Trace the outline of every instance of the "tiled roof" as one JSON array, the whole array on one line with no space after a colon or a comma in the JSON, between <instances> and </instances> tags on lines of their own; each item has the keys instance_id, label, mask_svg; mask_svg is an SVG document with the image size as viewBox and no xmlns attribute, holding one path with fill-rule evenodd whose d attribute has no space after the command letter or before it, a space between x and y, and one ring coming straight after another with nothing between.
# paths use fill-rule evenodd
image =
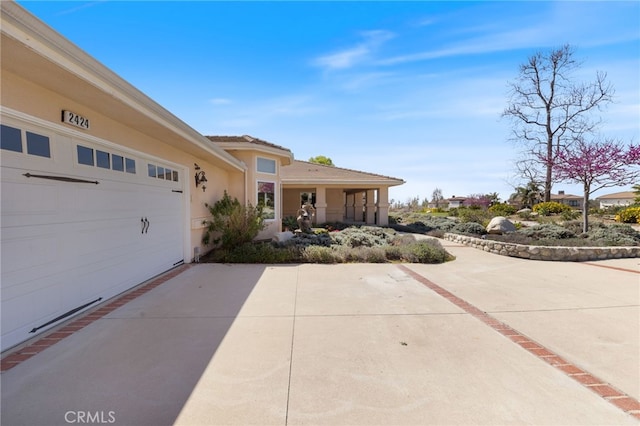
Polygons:
<instances>
[{"instance_id":1,"label":"tiled roof","mask_svg":"<svg viewBox=\"0 0 640 426\"><path fill-rule=\"evenodd\" d=\"M637 196L634 192L630 191L624 191L626 192L621 192L609 194L597 197L596 199L598 200L615 199L635 199Z\"/></svg>"},{"instance_id":2,"label":"tiled roof","mask_svg":"<svg viewBox=\"0 0 640 426\"><path fill-rule=\"evenodd\" d=\"M283 184L296 183L305 183L312 184L316 183L327 184L384 184L390 186L394 186L403 184L404 180L392 177L349 169L319 164L298 160L294 160L291 164L281 168L281 179Z\"/></svg>"},{"instance_id":3,"label":"tiled roof","mask_svg":"<svg viewBox=\"0 0 640 426\"><path fill-rule=\"evenodd\" d=\"M584 197L571 194L551 194L551 199L553 200L562 199L560 200L577 199L584 199L582 198Z\"/></svg>"},{"instance_id":4,"label":"tiled roof","mask_svg":"<svg viewBox=\"0 0 640 426\"><path fill-rule=\"evenodd\" d=\"M240 136L206 136L209 140L213 142L223 146L226 144L243 144L243 143L263 146L280 150L290 153L291 151L284 147L247 135Z\"/></svg>"}]
</instances>

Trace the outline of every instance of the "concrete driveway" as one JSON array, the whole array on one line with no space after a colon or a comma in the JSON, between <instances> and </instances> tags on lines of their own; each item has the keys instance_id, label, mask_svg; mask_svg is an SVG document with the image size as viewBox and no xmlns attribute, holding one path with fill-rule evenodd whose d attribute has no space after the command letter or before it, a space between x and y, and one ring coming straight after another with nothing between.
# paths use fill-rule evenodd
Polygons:
<instances>
[{"instance_id":1,"label":"concrete driveway","mask_svg":"<svg viewBox=\"0 0 640 426\"><path fill-rule=\"evenodd\" d=\"M1 425L56 425L94 423L125 425L427 425L482 425L511 424L608 425L639 424L640 411L640 270L637 258L585 263L550 263L507 258L446 242L442 243L458 260L441 265L393 264L304 265L279 266L204 264L189 266L57 331L49 337L3 360Z\"/></svg>"}]
</instances>

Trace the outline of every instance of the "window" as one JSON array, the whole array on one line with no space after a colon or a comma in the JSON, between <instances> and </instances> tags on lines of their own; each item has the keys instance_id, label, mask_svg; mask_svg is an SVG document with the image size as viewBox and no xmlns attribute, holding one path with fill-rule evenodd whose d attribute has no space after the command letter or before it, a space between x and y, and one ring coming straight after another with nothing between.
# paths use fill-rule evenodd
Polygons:
<instances>
[{"instance_id":1,"label":"window","mask_svg":"<svg viewBox=\"0 0 640 426\"><path fill-rule=\"evenodd\" d=\"M116 154L112 155L112 169L116 171L124 171L124 160L123 156L115 155Z\"/></svg>"},{"instance_id":2,"label":"window","mask_svg":"<svg viewBox=\"0 0 640 426\"><path fill-rule=\"evenodd\" d=\"M257 181L258 186L257 201L258 206L262 207L263 211L263 219L275 219L275 182L269 182Z\"/></svg>"},{"instance_id":3,"label":"window","mask_svg":"<svg viewBox=\"0 0 640 426\"><path fill-rule=\"evenodd\" d=\"M94 166L94 162L93 149L79 145L77 145L78 163L81 164L87 165Z\"/></svg>"},{"instance_id":4,"label":"window","mask_svg":"<svg viewBox=\"0 0 640 426\"><path fill-rule=\"evenodd\" d=\"M257 171L260 172L264 173L275 174L276 172L276 164L275 160L258 157L257 160Z\"/></svg>"},{"instance_id":5,"label":"window","mask_svg":"<svg viewBox=\"0 0 640 426\"><path fill-rule=\"evenodd\" d=\"M51 157L50 150L50 145L49 138L45 136L33 133L26 131L27 149L27 153L33 155L50 158Z\"/></svg>"},{"instance_id":6,"label":"window","mask_svg":"<svg viewBox=\"0 0 640 426\"><path fill-rule=\"evenodd\" d=\"M16 128L5 125L0 125L0 149L10 151L23 153L22 137L22 133L21 129ZM27 154L43 157L51 158L50 142L49 137L38 134L32 132L26 131L26 144Z\"/></svg>"},{"instance_id":7,"label":"window","mask_svg":"<svg viewBox=\"0 0 640 426\"><path fill-rule=\"evenodd\" d=\"M94 149L80 145L77 145L77 151L78 163L91 166L96 166L101 168L110 169L115 171L124 172L132 174L136 174L136 163L134 159L126 158L121 155L115 154L105 151L99 150L95 150L95 158L94 155Z\"/></svg>"},{"instance_id":8,"label":"window","mask_svg":"<svg viewBox=\"0 0 640 426\"><path fill-rule=\"evenodd\" d=\"M97 167L109 169L111 168L110 159L110 154L106 152L98 150L96 152L96 159Z\"/></svg>"},{"instance_id":9,"label":"window","mask_svg":"<svg viewBox=\"0 0 640 426\"><path fill-rule=\"evenodd\" d=\"M148 164L148 176L154 178L177 182L179 181L179 172L166 167L161 166L153 164Z\"/></svg>"},{"instance_id":10,"label":"window","mask_svg":"<svg viewBox=\"0 0 640 426\"><path fill-rule=\"evenodd\" d=\"M136 174L136 165L135 160L127 158L125 160L125 167L126 173Z\"/></svg>"},{"instance_id":11,"label":"window","mask_svg":"<svg viewBox=\"0 0 640 426\"><path fill-rule=\"evenodd\" d=\"M4 150L12 151L17 152L22 152L21 130L19 129L4 125L1 125L0 140L0 148Z\"/></svg>"}]
</instances>

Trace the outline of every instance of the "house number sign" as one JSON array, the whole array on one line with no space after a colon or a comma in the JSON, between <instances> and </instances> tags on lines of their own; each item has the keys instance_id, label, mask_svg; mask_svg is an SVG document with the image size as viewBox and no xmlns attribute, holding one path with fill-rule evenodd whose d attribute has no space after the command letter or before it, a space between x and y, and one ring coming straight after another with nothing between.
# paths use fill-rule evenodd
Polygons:
<instances>
[{"instance_id":1,"label":"house number sign","mask_svg":"<svg viewBox=\"0 0 640 426\"><path fill-rule=\"evenodd\" d=\"M65 123L87 130L90 128L90 124L89 119L67 110L62 110L62 121Z\"/></svg>"}]
</instances>

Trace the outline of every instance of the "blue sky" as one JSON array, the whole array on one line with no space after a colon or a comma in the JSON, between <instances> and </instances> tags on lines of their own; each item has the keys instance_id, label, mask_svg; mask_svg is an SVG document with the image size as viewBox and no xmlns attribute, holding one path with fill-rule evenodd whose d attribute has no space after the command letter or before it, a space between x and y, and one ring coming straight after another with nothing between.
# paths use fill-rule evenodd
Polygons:
<instances>
[{"instance_id":1,"label":"blue sky","mask_svg":"<svg viewBox=\"0 0 640 426\"><path fill-rule=\"evenodd\" d=\"M504 201L519 181L514 177L513 161L519 156L519 147L508 140L512 123L500 117L508 101L508 82L517 78L518 68L533 53L571 44L583 65L575 75L576 81L592 82L597 71L605 71L616 90L615 101L601 113L603 135L640 142L640 2L427 2L237 2L20 1L21 5L201 133L208 135L238 135L247 134L290 148L297 159L306 160L315 155L327 155L338 166L403 178L407 184L390 189L390 197L401 202L413 197L429 198L436 187L447 197L498 191ZM581 195L580 186L559 183L553 189Z\"/></svg>"}]
</instances>

